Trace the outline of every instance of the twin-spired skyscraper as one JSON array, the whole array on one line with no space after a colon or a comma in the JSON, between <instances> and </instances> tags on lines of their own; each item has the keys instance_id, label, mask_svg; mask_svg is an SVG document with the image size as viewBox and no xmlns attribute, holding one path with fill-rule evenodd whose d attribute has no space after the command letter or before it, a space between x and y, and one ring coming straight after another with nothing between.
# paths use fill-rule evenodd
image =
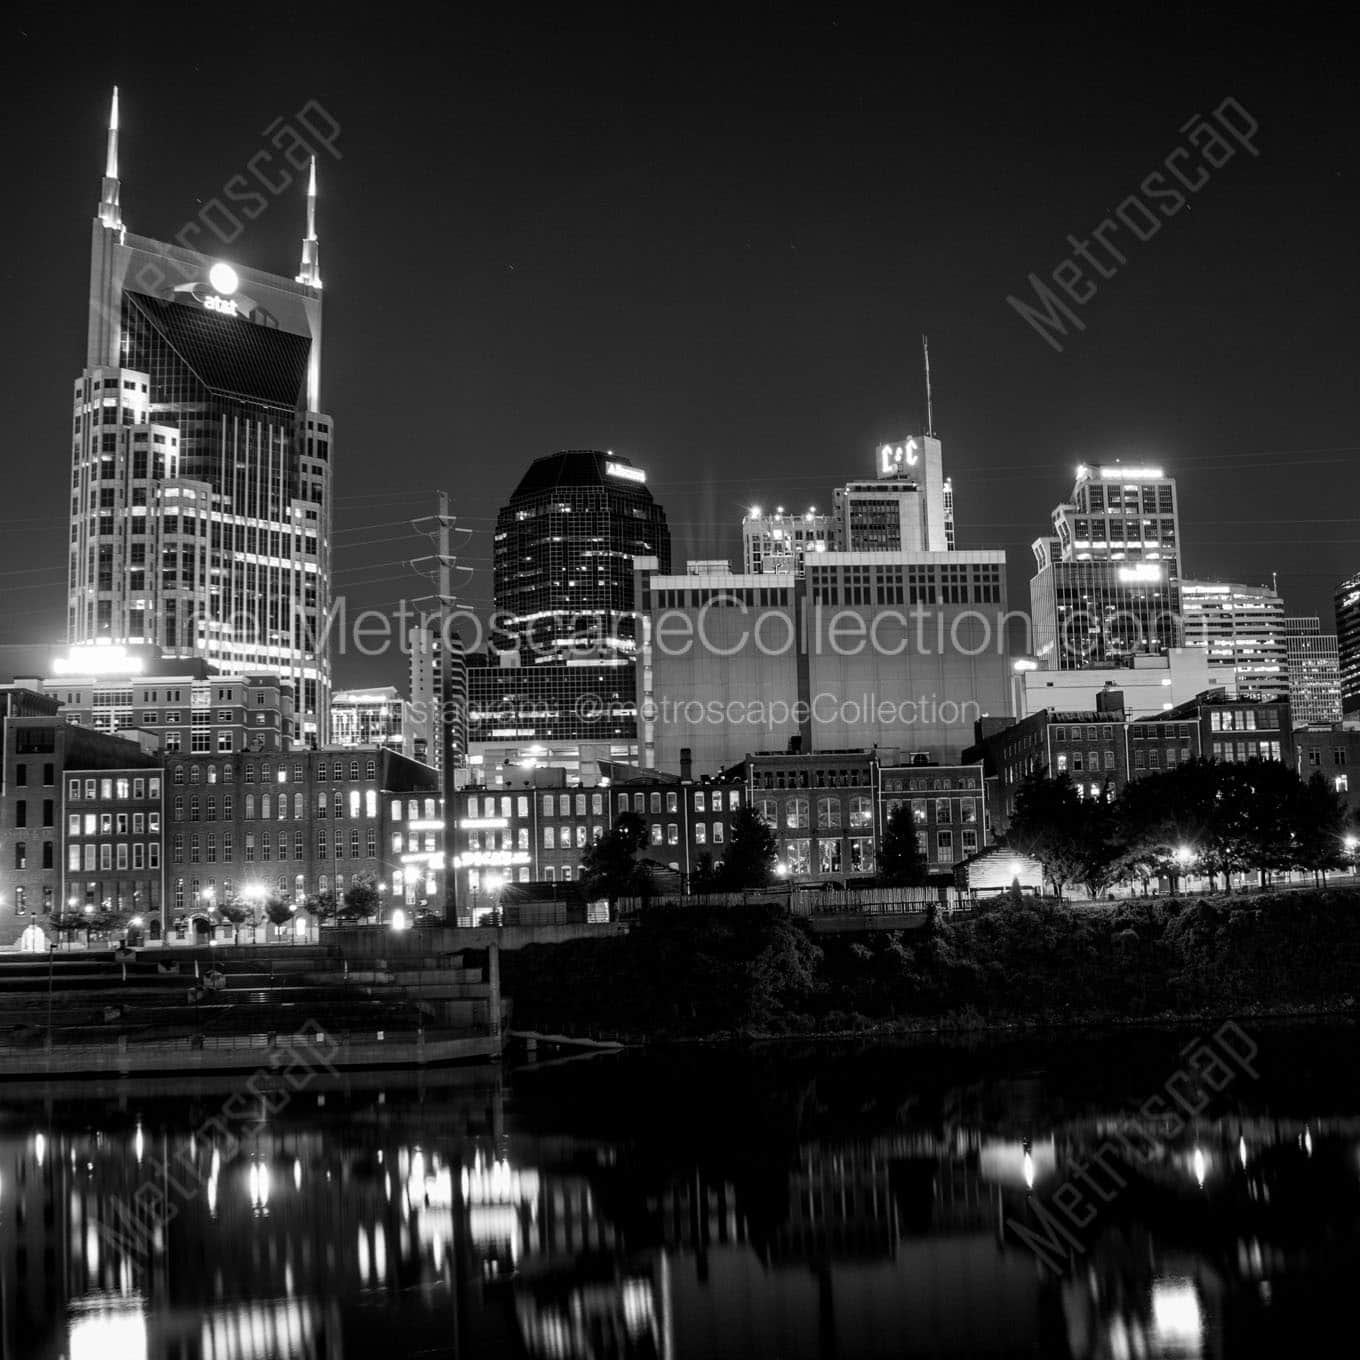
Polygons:
<instances>
[{"instance_id":1,"label":"twin-spired skyscraper","mask_svg":"<svg viewBox=\"0 0 1360 1360\"><path fill-rule=\"evenodd\" d=\"M322 290L315 220L316 168L312 159L307 189L307 224L299 273L292 280L128 232L124 224L119 166L118 94L115 88L108 131L106 168L92 234L87 353L83 372L74 385L70 503L68 637L72 644L152 645L171 658L201 658L228 673L274 673L293 683L301 735L324 741L331 678L324 626L330 603L332 425L320 409Z\"/></svg>"}]
</instances>

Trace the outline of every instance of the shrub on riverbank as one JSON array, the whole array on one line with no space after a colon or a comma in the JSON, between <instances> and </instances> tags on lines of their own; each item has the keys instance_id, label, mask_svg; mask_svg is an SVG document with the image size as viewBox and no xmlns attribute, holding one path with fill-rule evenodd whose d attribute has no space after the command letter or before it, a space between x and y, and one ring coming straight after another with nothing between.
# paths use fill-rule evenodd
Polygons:
<instances>
[{"instance_id":1,"label":"shrub on riverbank","mask_svg":"<svg viewBox=\"0 0 1360 1360\"><path fill-rule=\"evenodd\" d=\"M1360 895L1346 891L1295 892L1235 900L1136 900L1075 910L1049 903L1003 899L974 917L937 922L933 928L813 937L805 926L772 909L669 911L650 914L626 937L528 949L506 957L506 989L516 1002L516 1026L577 1034L614 1032L634 1037L683 1037L730 1032L777 1033L844 1030L874 1025L1037 1023L1137 1019L1208 1012L1297 1011L1348 1006L1360 972Z\"/></svg>"}]
</instances>

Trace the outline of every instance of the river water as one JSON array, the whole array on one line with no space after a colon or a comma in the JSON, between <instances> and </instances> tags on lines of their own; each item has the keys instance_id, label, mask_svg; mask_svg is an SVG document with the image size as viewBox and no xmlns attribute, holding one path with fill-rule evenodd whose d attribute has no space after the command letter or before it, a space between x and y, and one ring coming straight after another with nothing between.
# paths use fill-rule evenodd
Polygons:
<instances>
[{"instance_id":1,"label":"river water","mask_svg":"<svg viewBox=\"0 0 1360 1360\"><path fill-rule=\"evenodd\" d=\"M550 1060L404 1076L340 1078L321 1071L256 1079L0 1086L0 1356L108 1360L374 1356L683 1357L687 1360L929 1356L1198 1357L1349 1353L1360 1241L1360 1035L1352 1026L1244 1027L928 1043L784 1046Z\"/></svg>"}]
</instances>

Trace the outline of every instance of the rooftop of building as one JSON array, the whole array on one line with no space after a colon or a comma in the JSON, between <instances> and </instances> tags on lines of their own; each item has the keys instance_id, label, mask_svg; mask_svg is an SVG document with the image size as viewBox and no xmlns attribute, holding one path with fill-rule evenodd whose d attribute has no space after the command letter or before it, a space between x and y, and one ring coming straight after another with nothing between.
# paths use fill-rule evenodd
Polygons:
<instances>
[{"instance_id":1,"label":"rooftop of building","mask_svg":"<svg viewBox=\"0 0 1360 1360\"><path fill-rule=\"evenodd\" d=\"M615 490L627 489L651 499L645 484L646 473L627 458L607 451L591 450L564 450L535 459L519 482L510 498L511 504L521 499L566 488L597 487Z\"/></svg>"}]
</instances>

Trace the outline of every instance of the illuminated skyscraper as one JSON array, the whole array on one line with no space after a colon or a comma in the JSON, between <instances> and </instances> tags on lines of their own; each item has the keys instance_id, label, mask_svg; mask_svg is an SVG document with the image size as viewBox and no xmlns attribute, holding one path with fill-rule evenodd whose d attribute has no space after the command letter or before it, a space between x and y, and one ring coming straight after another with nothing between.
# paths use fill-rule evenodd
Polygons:
<instances>
[{"instance_id":1,"label":"illuminated skyscraper","mask_svg":"<svg viewBox=\"0 0 1360 1360\"><path fill-rule=\"evenodd\" d=\"M635 632L632 621L634 556L656 556L670 568L670 537L665 515L646 485L646 471L608 452L573 450L536 458L497 517L494 546L494 596L499 625L517 639L526 664L543 664L562 655L629 658L635 653Z\"/></svg>"},{"instance_id":2,"label":"illuminated skyscraper","mask_svg":"<svg viewBox=\"0 0 1360 1360\"><path fill-rule=\"evenodd\" d=\"M226 673L275 673L294 687L301 736L324 741L331 674L324 627L330 600L331 418L319 411L322 295L315 222L316 173L313 159L307 194L307 229L296 279L270 274L128 232L123 223L118 160L118 95L114 90L100 203L93 223L87 348L84 371L74 385L70 510L68 636L72 644L152 644L170 657L203 658Z\"/></svg>"},{"instance_id":3,"label":"illuminated skyscraper","mask_svg":"<svg viewBox=\"0 0 1360 1360\"><path fill-rule=\"evenodd\" d=\"M1346 579L1338 586L1334 596L1334 603L1341 678L1342 707L1346 715L1360 714L1360 572Z\"/></svg>"},{"instance_id":4,"label":"illuminated skyscraper","mask_svg":"<svg viewBox=\"0 0 1360 1360\"><path fill-rule=\"evenodd\" d=\"M1318 616L1297 616L1284 619L1284 635L1286 644L1291 712L1295 726L1338 723L1342 721L1341 684L1338 639L1334 634L1322 634Z\"/></svg>"},{"instance_id":5,"label":"illuminated skyscraper","mask_svg":"<svg viewBox=\"0 0 1360 1360\"><path fill-rule=\"evenodd\" d=\"M1133 665L1135 657L1163 654L1181 642L1180 540L1175 482L1159 468L1079 465L1071 497L1053 510L1053 531L1033 543L1037 572L1030 582L1034 655L1042 668L1064 670Z\"/></svg>"},{"instance_id":6,"label":"illuminated skyscraper","mask_svg":"<svg viewBox=\"0 0 1360 1360\"><path fill-rule=\"evenodd\" d=\"M843 552L947 551L953 548L953 486L942 475L942 442L928 433L881 445L877 451L877 477L853 481L833 492L833 549Z\"/></svg>"},{"instance_id":7,"label":"illuminated skyscraper","mask_svg":"<svg viewBox=\"0 0 1360 1360\"><path fill-rule=\"evenodd\" d=\"M1211 666L1229 664L1235 669L1237 692L1241 697L1275 699L1289 698L1290 684L1286 642L1285 606L1277 592L1269 587L1216 581L1188 580L1181 583L1186 647L1205 648Z\"/></svg>"}]
</instances>

